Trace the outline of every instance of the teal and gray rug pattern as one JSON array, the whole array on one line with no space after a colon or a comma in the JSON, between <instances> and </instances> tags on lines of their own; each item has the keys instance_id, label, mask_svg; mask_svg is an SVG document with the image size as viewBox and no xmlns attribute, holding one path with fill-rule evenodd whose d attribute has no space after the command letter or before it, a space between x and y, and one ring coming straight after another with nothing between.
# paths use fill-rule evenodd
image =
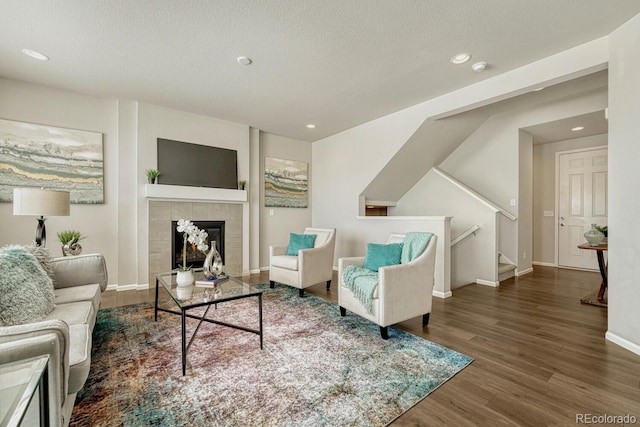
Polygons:
<instances>
[{"instance_id":1,"label":"teal and gray rug pattern","mask_svg":"<svg viewBox=\"0 0 640 427\"><path fill-rule=\"evenodd\" d=\"M181 376L180 316L160 311L157 323L153 321L153 304L140 304L100 310L93 337L91 370L84 389L78 394L70 426L105 425L158 426L385 426L472 362L470 357L394 328L389 331L389 341L381 340L378 326L352 313L340 318L338 306L311 295L299 298L297 289L281 285L272 290L266 285L258 285L263 290L264 350L260 349L258 335L207 323L203 324L188 353L187 375ZM258 310L256 297L224 303L209 311L210 318L258 329ZM198 322L190 318L188 322L188 337ZM172 308L166 300L161 306Z\"/></svg>"}]
</instances>

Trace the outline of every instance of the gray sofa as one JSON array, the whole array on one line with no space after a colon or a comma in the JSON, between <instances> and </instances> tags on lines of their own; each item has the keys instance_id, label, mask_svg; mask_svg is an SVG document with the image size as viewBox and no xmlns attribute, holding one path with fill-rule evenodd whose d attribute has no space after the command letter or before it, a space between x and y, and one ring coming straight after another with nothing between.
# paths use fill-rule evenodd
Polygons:
<instances>
[{"instance_id":1,"label":"gray sofa","mask_svg":"<svg viewBox=\"0 0 640 427\"><path fill-rule=\"evenodd\" d=\"M89 374L91 357L92 333L100 303L102 292L106 289L108 276L104 257L98 253L85 255L57 258L52 259L54 277L55 307L44 319L31 323L0 327L0 364L26 359L45 354L49 354L49 388L50 426L68 426L77 392L81 390Z\"/></svg>"}]
</instances>

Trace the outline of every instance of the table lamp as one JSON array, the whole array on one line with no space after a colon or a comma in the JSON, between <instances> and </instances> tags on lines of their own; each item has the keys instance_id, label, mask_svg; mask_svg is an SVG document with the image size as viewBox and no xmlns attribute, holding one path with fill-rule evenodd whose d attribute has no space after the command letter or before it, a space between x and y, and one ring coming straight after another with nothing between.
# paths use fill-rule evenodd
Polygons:
<instances>
[{"instance_id":1,"label":"table lamp","mask_svg":"<svg viewBox=\"0 0 640 427\"><path fill-rule=\"evenodd\" d=\"M50 216L70 216L70 195L69 191L55 190L49 190L33 188L14 188L13 199L13 215L32 215L39 216L35 240L36 246L45 246L46 242L45 215Z\"/></svg>"}]
</instances>

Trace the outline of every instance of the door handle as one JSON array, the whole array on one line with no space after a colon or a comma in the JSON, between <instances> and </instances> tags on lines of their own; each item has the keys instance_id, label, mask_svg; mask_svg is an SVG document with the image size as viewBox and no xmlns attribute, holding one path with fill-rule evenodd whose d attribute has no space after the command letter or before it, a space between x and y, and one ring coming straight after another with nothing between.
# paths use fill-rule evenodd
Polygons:
<instances>
[{"instance_id":1,"label":"door handle","mask_svg":"<svg viewBox=\"0 0 640 427\"><path fill-rule=\"evenodd\" d=\"M561 223L560 226L563 227L564 227L564 223Z\"/></svg>"}]
</instances>

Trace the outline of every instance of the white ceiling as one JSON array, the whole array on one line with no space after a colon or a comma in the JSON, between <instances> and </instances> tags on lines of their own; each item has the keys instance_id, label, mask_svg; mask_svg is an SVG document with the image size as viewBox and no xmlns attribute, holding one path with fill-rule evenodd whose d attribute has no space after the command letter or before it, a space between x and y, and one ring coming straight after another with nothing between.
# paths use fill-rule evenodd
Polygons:
<instances>
[{"instance_id":1,"label":"white ceiling","mask_svg":"<svg viewBox=\"0 0 640 427\"><path fill-rule=\"evenodd\" d=\"M606 35L640 11L640 0L631 0L196 0L0 0L0 77L32 82L94 96L132 99L247 124L267 132L308 141L313 141ZM471 62L457 67L449 63L449 58L462 51L473 54ZM30 48L51 56L48 62L36 61L21 54L23 48ZM490 63L484 73L471 72L471 64L480 60ZM238 56L250 56L254 63L246 67L235 62ZM306 129L306 123L316 123L317 129Z\"/></svg>"},{"instance_id":2,"label":"white ceiling","mask_svg":"<svg viewBox=\"0 0 640 427\"><path fill-rule=\"evenodd\" d=\"M522 129L531 134L534 140L534 144L540 144L568 140L572 139L604 134L608 134L608 122L605 117L605 111L603 110L582 115L541 124ZM584 127L584 129L576 131L570 130L576 127Z\"/></svg>"}]
</instances>

